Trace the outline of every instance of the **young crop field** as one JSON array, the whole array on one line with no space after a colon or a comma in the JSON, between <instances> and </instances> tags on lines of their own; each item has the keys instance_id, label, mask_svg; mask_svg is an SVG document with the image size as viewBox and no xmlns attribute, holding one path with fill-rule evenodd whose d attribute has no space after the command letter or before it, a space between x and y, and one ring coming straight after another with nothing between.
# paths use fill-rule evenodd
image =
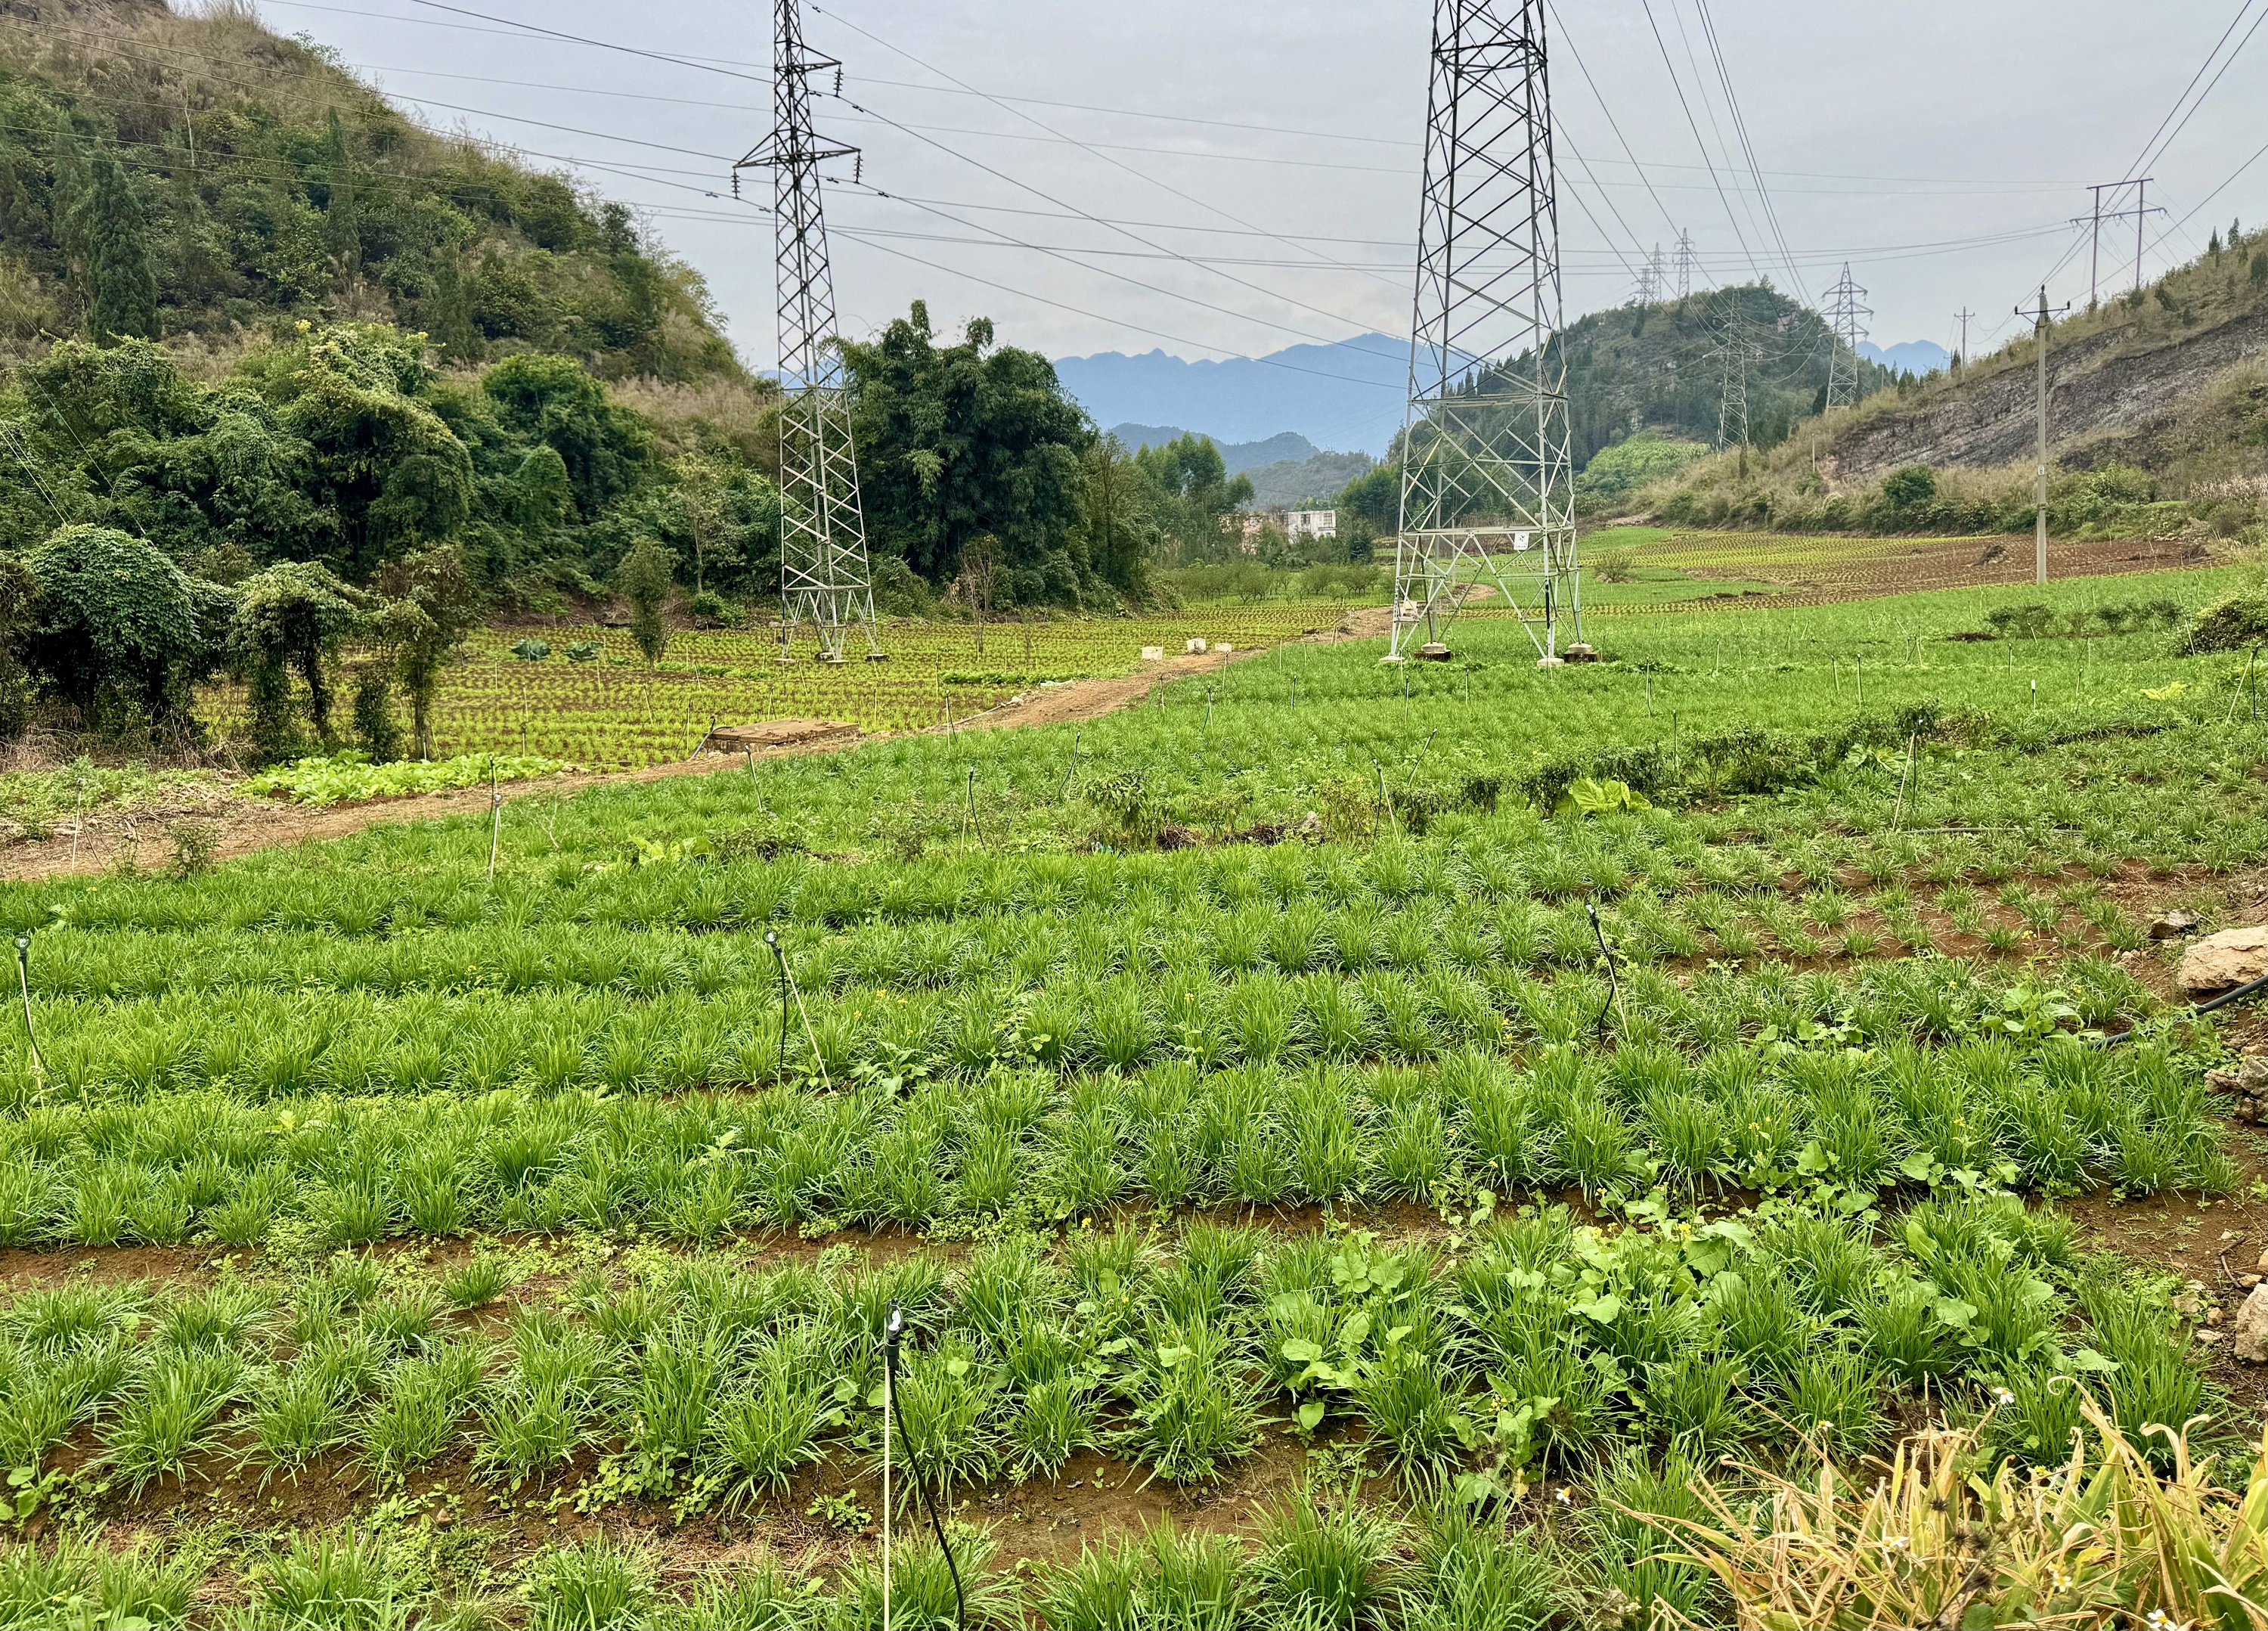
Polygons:
<instances>
[{"instance_id":1,"label":"young crop field","mask_svg":"<svg viewBox=\"0 0 2268 1631\"><path fill-rule=\"evenodd\" d=\"M1346 601L1206 606L1164 616L988 622L980 651L972 624L892 620L881 631L887 661L817 664L807 636L787 663L769 631L689 631L673 635L660 665L650 670L624 631L587 624L484 634L447 673L433 715L437 756L502 751L544 756L601 770L630 769L687 756L714 725L751 724L780 718L818 718L853 723L872 733L916 732L985 711L1048 682L1136 673L1145 646L1178 656L1193 638L1244 651L1334 627L1349 609ZM241 687L214 691L206 713L222 725L243 712ZM513 653L533 637L547 649L537 661Z\"/></svg>"},{"instance_id":2,"label":"young crop field","mask_svg":"<svg viewBox=\"0 0 2268 1631\"><path fill-rule=\"evenodd\" d=\"M1698 581L1693 598L1726 600L1758 587L1777 588L1786 607L1967 586L1994 588L2029 584L2034 572L2034 541L2023 537L1801 536L1757 532L1715 532L1649 527L1603 528L1583 540L1585 560L1594 562L1611 551L1628 551L1643 581L1682 575ZM2196 542L2117 539L2081 541L2051 540L2052 569L2058 579L2161 571L2204 564L2206 551ZM1632 601L1656 610L1667 598L1639 585L1594 587L1587 571L1583 590L1587 609L1595 602L1612 611ZM1750 596L1749 605L1771 604Z\"/></svg>"},{"instance_id":3,"label":"young crop field","mask_svg":"<svg viewBox=\"0 0 2268 1631\"><path fill-rule=\"evenodd\" d=\"M2152 919L2258 921L2268 877L2268 685L2243 653L2190 654L2169 631L1970 639L2003 601L2045 599L2065 616L2146 595L2194 609L2258 577L2224 568L1725 615L1687 609L1601 620L1605 662L1539 672L1522 628L1477 609L1452 624L1453 662L1381 668L1381 640L1297 641L1330 617L1296 607L1030 630L894 631L889 665L775 668L761 636L684 635L652 676L606 631L594 663L483 655L451 683L441 749L512 748L530 697L527 751L602 764L682 754L718 718L823 714L903 730L1017 688L948 673L1108 674L1191 635L1268 649L1079 727L927 734L587 792L186 868L0 885L0 928L27 938L19 1025L0 1066L0 1431L17 1537L0 1544L0 1624L880 1627L884 1339L894 1309L906 1328L892 1443L892 1627L1218 1627L2197 1623L2208 1540L2257 1593L2261 1515L2199 1494L2178 1568L2132 1539L2171 1532L2189 1450L2246 1465L2264 1388L2219 1339L2260 1247L2263 1148L2205 1080L2262 1035L2256 1008L2190 1018ZM1865 1495L1872 1458L1905 1455L1914 1487L1848 1523L1873 1595L1787 1606L1835 1559L1772 1539L1773 1514ZM2118 1546L2071 1539L2111 1499L2133 1517ZM916 1491L935 1501L957 1582Z\"/></svg>"}]
</instances>

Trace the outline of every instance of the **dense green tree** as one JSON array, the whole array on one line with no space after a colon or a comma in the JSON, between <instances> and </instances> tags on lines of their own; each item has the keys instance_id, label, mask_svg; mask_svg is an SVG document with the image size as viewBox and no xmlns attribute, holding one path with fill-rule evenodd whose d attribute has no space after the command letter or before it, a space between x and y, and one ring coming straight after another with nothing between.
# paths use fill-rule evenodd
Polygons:
<instances>
[{"instance_id":1,"label":"dense green tree","mask_svg":"<svg viewBox=\"0 0 2268 1631\"><path fill-rule=\"evenodd\" d=\"M1158 522L1177 562L1185 563L1216 559L1241 552L1241 538L1224 530L1222 519L1251 501L1253 489L1248 477L1229 477L1221 454L1211 439L1190 432L1170 442L1141 448L1133 461L1150 484Z\"/></svg>"},{"instance_id":2,"label":"dense green tree","mask_svg":"<svg viewBox=\"0 0 2268 1631\"><path fill-rule=\"evenodd\" d=\"M0 555L0 741L14 741L23 736L30 720L31 675L23 653L31 636L40 601L40 584L24 563L14 556Z\"/></svg>"},{"instance_id":3,"label":"dense green tree","mask_svg":"<svg viewBox=\"0 0 2268 1631\"><path fill-rule=\"evenodd\" d=\"M1094 434L1044 356L1012 347L996 347L990 321L973 319L958 345L936 345L925 305L916 301L909 317L894 321L872 343L843 343L853 389L853 427L870 542L878 552L901 557L932 585L950 582L959 572L962 548L979 535L994 535L1002 548L1002 601L1079 604L1094 578L1083 551L1081 457Z\"/></svg>"},{"instance_id":4,"label":"dense green tree","mask_svg":"<svg viewBox=\"0 0 2268 1631\"><path fill-rule=\"evenodd\" d=\"M429 373L416 341L377 324L348 324L305 333L298 343L262 360L254 375L263 396L274 408L276 425L306 445L309 466L305 487L334 540L320 555L350 579L364 580L387 560L428 542L451 539L470 517L476 489L469 452L422 395Z\"/></svg>"},{"instance_id":5,"label":"dense green tree","mask_svg":"<svg viewBox=\"0 0 2268 1631\"><path fill-rule=\"evenodd\" d=\"M1927 465L1911 465L1900 468L1885 476L1881 484L1882 498L1895 517L1917 519L1925 515L1935 500L1939 483L1936 472Z\"/></svg>"},{"instance_id":6,"label":"dense green tree","mask_svg":"<svg viewBox=\"0 0 2268 1631\"><path fill-rule=\"evenodd\" d=\"M147 337L156 334L158 286L151 254L147 218L128 173L110 152L99 151L90 161L90 187L84 203L89 332L99 342L123 337Z\"/></svg>"},{"instance_id":7,"label":"dense green tree","mask_svg":"<svg viewBox=\"0 0 2268 1631\"><path fill-rule=\"evenodd\" d=\"M431 712L444 666L468 633L480 625L487 602L468 572L460 551L445 545L421 551L390 563L379 578L379 588L387 603L379 619L379 638L394 653L396 671L412 704L412 749L422 759L432 756Z\"/></svg>"},{"instance_id":8,"label":"dense green tree","mask_svg":"<svg viewBox=\"0 0 2268 1631\"><path fill-rule=\"evenodd\" d=\"M231 646L247 673L252 716L252 747L262 763L295 756L302 743L296 726L302 709L293 694L291 676L296 672L306 690L304 712L317 742L327 752L335 745L331 670L342 639L367 629L376 607L373 597L350 587L317 562L287 562L270 566L239 586L230 631Z\"/></svg>"},{"instance_id":9,"label":"dense green tree","mask_svg":"<svg viewBox=\"0 0 2268 1631\"><path fill-rule=\"evenodd\" d=\"M638 483L651 457L651 437L637 416L608 402L604 387L577 362L565 357L524 354L505 359L489 373L482 383L503 423L526 441L541 443L555 451L565 468L577 515L587 521Z\"/></svg>"},{"instance_id":10,"label":"dense green tree","mask_svg":"<svg viewBox=\"0 0 2268 1631\"><path fill-rule=\"evenodd\" d=\"M615 573L614 587L630 606L630 632L651 668L657 666L666 650L669 632L665 613L674 585L675 556L655 538L640 538L626 554Z\"/></svg>"},{"instance_id":11,"label":"dense green tree","mask_svg":"<svg viewBox=\"0 0 2268 1631\"><path fill-rule=\"evenodd\" d=\"M190 689L219 659L233 601L228 591L195 580L153 545L114 529L77 523L63 528L23 554L23 565L37 586L39 599L25 651L29 668L49 691L79 711L82 720L94 728L116 731L139 724L178 731L190 730Z\"/></svg>"},{"instance_id":12,"label":"dense green tree","mask_svg":"<svg viewBox=\"0 0 2268 1631\"><path fill-rule=\"evenodd\" d=\"M1149 566L1160 536L1152 509L1146 477L1116 436L1102 436L1084 450L1081 461L1081 518L1087 558L1098 577L1138 602L1147 595Z\"/></svg>"}]
</instances>

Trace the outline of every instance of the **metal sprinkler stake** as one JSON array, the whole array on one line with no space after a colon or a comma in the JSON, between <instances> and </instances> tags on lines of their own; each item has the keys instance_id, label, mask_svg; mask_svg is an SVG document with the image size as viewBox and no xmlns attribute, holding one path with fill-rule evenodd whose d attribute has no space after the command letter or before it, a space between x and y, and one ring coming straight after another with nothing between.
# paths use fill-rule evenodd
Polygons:
<instances>
[{"instance_id":1,"label":"metal sprinkler stake","mask_svg":"<svg viewBox=\"0 0 2268 1631\"><path fill-rule=\"evenodd\" d=\"M789 995L786 968L777 930L768 929L763 937L765 942L774 954L779 978L779 996L781 1011L777 1069L775 1081L784 1084L785 1077L785 1050Z\"/></svg>"},{"instance_id":2,"label":"metal sprinkler stake","mask_svg":"<svg viewBox=\"0 0 2268 1631\"><path fill-rule=\"evenodd\" d=\"M31 939L29 934L20 934L15 939L26 1037L31 1050L40 1093L43 1097L48 1074L43 1055L36 1039L28 984L28 953Z\"/></svg>"}]
</instances>

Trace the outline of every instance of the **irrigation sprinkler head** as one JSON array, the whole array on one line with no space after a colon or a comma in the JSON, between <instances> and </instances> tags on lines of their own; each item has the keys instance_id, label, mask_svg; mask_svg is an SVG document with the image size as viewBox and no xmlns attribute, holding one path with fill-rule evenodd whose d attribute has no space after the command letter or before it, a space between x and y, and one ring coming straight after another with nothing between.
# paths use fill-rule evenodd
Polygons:
<instances>
[{"instance_id":1,"label":"irrigation sprinkler head","mask_svg":"<svg viewBox=\"0 0 2268 1631\"><path fill-rule=\"evenodd\" d=\"M884 1350L895 1363L903 1332L904 1320L902 1307L899 1300L893 1298L889 1303L884 1334Z\"/></svg>"},{"instance_id":2,"label":"irrigation sprinkler head","mask_svg":"<svg viewBox=\"0 0 2268 1631\"><path fill-rule=\"evenodd\" d=\"M763 941L777 954L778 950L778 936L777 931L772 929L768 929L763 935Z\"/></svg>"}]
</instances>

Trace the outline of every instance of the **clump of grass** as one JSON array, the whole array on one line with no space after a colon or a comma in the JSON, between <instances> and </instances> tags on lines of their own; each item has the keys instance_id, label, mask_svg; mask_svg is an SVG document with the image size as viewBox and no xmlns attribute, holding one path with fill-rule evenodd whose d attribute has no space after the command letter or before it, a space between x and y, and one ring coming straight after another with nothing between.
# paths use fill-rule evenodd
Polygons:
<instances>
[{"instance_id":1,"label":"clump of grass","mask_svg":"<svg viewBox=\"0 0 2268 1631\"><path fill-rule=\"evenodd\" d=\"M1216 1325L1203 1320L1184 1324L1169 1322L1149 1333L1130 1390L1132 1423L1123 1430L1123 1440L1134 1454L1170 1482L1186 1485L1211 1481L1256 1443L1261 1428L1257 1399L1230 1333Z\"/></svg>"},{"instance_id":2,"label":"clump of grass","mask_svg":"<svg viewBox=\"0 0 2268 1631\"><path fill-rule=\"evenodd\" d=\"M114 1549L102 1540L63 1537L45 1548L28 1542L0 1543L0 1624L29 1627L44 1626L170 1627L185 1623L203 1568L195 1554L185 1551L166 1555L148 1548Z\"/></svg>"},{"instance_id":3,"label":"clump of grass","mask_svg":"<svg viewBox=\"0 0 2268 1631\"><path fill-rule=\"evenodd\" d=\"M1816 1480L1753 1471L1765 1499L1753 1502L1705 1484L1696 1493L1706 1509L1679 1523L1680 1544L1710 1569L1742 1624L1904 1626L1938 1623L1955 1613L1969 1622L2174 1625L2228 1624L2228 1604L2258 1602L2268 1590L2268 1450L2252 1462L2242 1501L2212 1485L2210 1462L2193 1458L2181 1433L2167 1428L2164 1466L2154 1463L2091 1399L2080 1400L2085 1432L2058 1458L2028 1469L2007 1460L1988 1478L1977 1472L1977 1433L1972 1429L1926 1434L1901 1443L1881 1476L1863 1486L1823 1468Z\"/></svg>"},{"instance_id":4,"label":"clump of grass","mask_svg":"<svg viewBox=\"0 0 2268 1631\"><path fill-rule=\"evenodd\" d=\"M441 1282L441 1291L452 1307L461 1310L484 1307L496 1301L512 1282L512 1271L506 1259L493 1254L479 1253L446 1276Z\"/></svg>"},{"instance_id":5,"label":"clump of grass","mask_svg":"<svg viewBox=\"0 0 2268 1631\"><path fill-rule=\"evenodd\" d=\"M1538 1631L1559 1619L1565 1597L1560 1570L1551 1553L1523 1535L1506 1535L1499 1526L1480 1519L1463 1503L1445 1500L1433 1502L1424 1512L1410 1563L1401 1573L1395 1592L1395 1622L1414 1631L1465 1631L1484 1627L1498 1631Z\"/></svg>"},{"instance_id":6,"label":"clump of grass","mask_svg":"<svg viewBox=\"0 0 2268 1631\"><path fill-rule=\"evenodd\" d=\"M1388 1595L1385 1568L1399 1535L1395 1526L1376 1509L1353 1502L1321 1501L1312 1486L1294 1489L1263 1522L1254 1573L1263 1613L1280 1624L1355 1627L1366 1621Z\"/></svg>"},{"instance_id":7,"label":"clump of grass","mask_svg":"<svg viewBox=\"0 0 2268 1631\"><path fill-rule=\"evenodd\" d=\"M270 1554L257 1568L257 1599L277 1624L292 1627L390 1627L408 1626L419 1598L404 1586L400 1568L378 1536L347 1529L292 1535L285 1549Z\"/></svg>"},{"instance_id":8,"label":"clump of grass","mask_svg":"<svg viewBox=\"0 0 2268 1631\"><path fill-rule=\"evenodd\" d=\"M534 1631L612 1631L640 1621L653 1598L656 1565L638 1545L616 1543L601 1532L581 1543L542 1554L528 1567L526 1590L531 1606L529 1623Z\"/></svg>"}]
</instances>

